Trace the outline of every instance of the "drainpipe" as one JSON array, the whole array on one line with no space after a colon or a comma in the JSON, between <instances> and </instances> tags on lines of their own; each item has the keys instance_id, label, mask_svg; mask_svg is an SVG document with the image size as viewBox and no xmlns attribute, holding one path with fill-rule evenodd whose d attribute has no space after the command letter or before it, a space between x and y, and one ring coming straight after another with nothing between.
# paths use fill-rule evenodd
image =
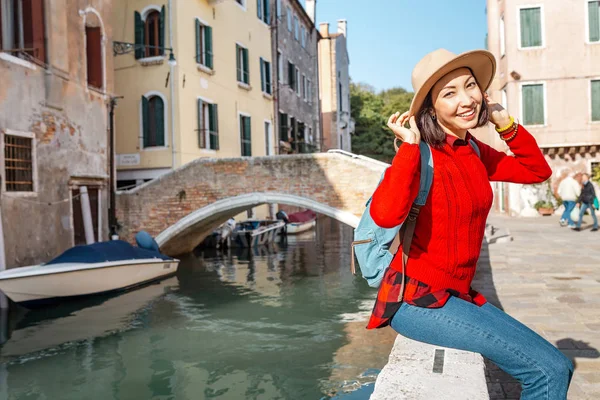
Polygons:
<instances>
[{"instance_id":1,"label":"drainpipe","mask_svg":"<svg viewBox=\"0 0 600 400\"><path fill-rule=\"evenodd\" d=\"M86 239L86 244L94 244L94 239L93 224L92 220L90 204L88 192L86 186L79 186L80 196L80 200L84 226L84 230Z\"/></svg>"},{"instance_id":2,"label":"drainpipe","mask_svg":"<svg viewBox=\"0 0 600 400\"><path fill-rule=\"evenodd\" d=\"M3 227L1 209L1 203L2 199L1 195L2 191L2 177L0 177L0 272L5 270L6 268L5 251L4 244ZM5 294L0 291L0 311L8 308L8 300ZM2 325L0 323L0 328Z\"/></svg>"},{"instance_id":3,"label":"drainpipe","mask_svg":"<svg viewBox=\"0 0 600 400\"><path fill-rule=\"evenodd\" d=\"M172 169L176 169L176 159L175 136L175 102L174 93L175 71L175 66L170 64L170 77L171 75L170 84L171 110L171 137L172 159ZM168 3L169 25L169 47L173 50L173 33L172 26L173 28L172 5L172 0L169 0Z\"/></svg>"}]
</instances>

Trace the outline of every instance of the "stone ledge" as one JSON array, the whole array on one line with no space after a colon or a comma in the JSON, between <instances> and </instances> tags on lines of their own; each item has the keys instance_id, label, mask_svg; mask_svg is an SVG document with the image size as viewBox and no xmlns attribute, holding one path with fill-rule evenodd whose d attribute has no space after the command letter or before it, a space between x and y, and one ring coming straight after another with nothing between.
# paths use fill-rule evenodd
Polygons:
<instances>
[{"instance_id":1,"label":"stone ledge","mask_svg":"<svg viewBox=\"0 0 600 400\"><path fill-rule=\"evenodd\" d=\"M485 364L480 354L440 347L414 341L398 335L386 366L382 370L377 379L371 400L427 400L431 399L442 400L474 400L489 399L485 375ZM437 369L441 369L441 373L433 372L436 349L444 351L443 365L436 364Z\"/></svg>"}]
</instances>

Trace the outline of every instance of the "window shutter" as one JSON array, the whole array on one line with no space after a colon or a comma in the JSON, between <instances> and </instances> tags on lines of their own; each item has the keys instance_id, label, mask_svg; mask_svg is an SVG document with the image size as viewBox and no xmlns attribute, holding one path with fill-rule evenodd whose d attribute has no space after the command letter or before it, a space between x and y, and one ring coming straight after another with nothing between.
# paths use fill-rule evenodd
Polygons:
<instances>
[{"instance_id":1,"label":"window shutter","mask_svg":"<svg viewBox=\"0 0 600 400\"><path fill-rule=\"evenodd\" d=\"M539 8L520 9L521 33L521 47L536 47L542 45L541 18L541 9Z\"/></svg>"},{"instance_id":2,"label":"window shutter","mask_svg":"<svg viewBox=\"0 0 600 400\"><path fill-rule=\"evenodd\" d=\"M155 102L155 116L154 116L156 123L156 139L155 137L156 146L164 146L165 144L164 116L164 104L162 98L158 97L154 100Z\"/></svg>"},{"instance_id":3,"label":"window shutter","mask_svg":"<svg viewBox=\"0 0 600 400\"><path fill-rule=\"evenodd\" d=\"M244 78L243 82L247 84L249 84L249 78L248 53L248 49L244 48L242 49L243 57L243 78Z\"/></svg>"},{"instance_id":4,"label":"window shutter","mask_svg":"<svg viewBox=\"0 0 600 400\"><path fill-rule=\"evenodd\" d=\"M524 125L540 125L544 124L544 115L543 92L543 85L539 84L537 85L524 85L522 88L523 114L523 121Z\"/></svg>"},{"instance_id":5,"label":"window shutter","mask_svg":"<svg viewBox=\"0 0 600 400\"><path fill-rule=\"evenodd\" d=\"M588 2L589 33L589 42L596 42L600 41L600 1Z\"/></svg>"},{"instance_id":6,"label":"window shutter","mask_svg":"<svg viewBox=\"0 0 600 400\"><path fill-rule=\"evenodd\" d=\"M260 63L261 81L261 90L264 92L266 92L266 88L265 71L265 63L262 57L260 57Z\"/></svg>"},{"instance_id":7,"label":"window shutter","mask_svg":"<svg viewBox=\"0 0 600 400\"><path fill-rule=\"evenodd\" d=\"M258 18L262 20L263 18L263 0L257 0L257 14Z\"/></svg>"},{"instance_id":8,"label":"window shutter","mask_svg":"<svg viewBox=\"0 0 600 400\"><path fill-rule=\"evenodd\" d=\"M97 88L103 88L103 72L102 57L101 40L102 40L100 27L85 27L86 35L86 52L87 74L87 79L88 85Z\"/></svg>"},{"instance_id":9,"label":"window shutter","mask_svg":"<svg viewBox=\"0 0 600 400\"><path fill-rule=\"evenodd\" d=\"M288 127L287 114L283 113L279 113L280 134L279 137L281 141L288 141Z\"/></svg>"},{"instance_id":10,"label":"window shutter","mask_svg":"<svg viewBox=\"0 0 600 400\"><path fill-rule=\"evenodd\" d=\"M196 43L196 63L201 65L202 61L202 57L201 34L201 30L202 28L200 23L199 20L195 19L195 23Z\"/></svg>"},{"instance_id":11,"label":"window shutter","mask_svg":"<svg viewBox=\"0 0 600 400\"><path fill-rule=\"evenodd\" d=\"M249 117L244 117L244 134L246 142L245 145L246 150L245 152L245 156L250 156L252 155L251 146L251 118Z\"/></svg>"},{"instance_id":12,"label":"window shutter","mask_svg":"<svg viewBox=\"0 0 600 400\"><path fill-rule=\"evenodd\" d=\"M288 84L293 91L294 89L294 76L295 72L293 64L288 62Z\"/></svg>"},{"instance_id":13,"label":"window shutter","mask_svg":"<svg viewBox=\"0 0 600 400\"><path fill-rule=\"evenodd\" d=\"M271 16L269 0L263 0L264 2L264 10L265 22L270 25L271 23Z\"/></svg>"},{"instance_id":14,"label":"window shutter","mask_svg":"<svg viewBox=\"0 0 600 400\"><path fill-rule=\"evenodd\" d=\"M237 81L240 82L242 81L242 70L241 63L240 50L240 46L236 44L236 56L237 76Z\"/></svg>"},{"instance_id":15,"label":"window shutter","mask_svg":"<svg viewBox=\"0 0 600 400\"><path fill-rule=\"evenodd\" d=\"M214 104L209 105L210 135L210 148L213 150L219 150L218 126L218 105Z\"/></svg>"},{"instance_id":16,"label":"window shutter","mask_svg":"<svg viewBox=\"0 0 600 400\"><path fill-rule=\"evenodd\" d=\"M271 72L271 63L269 62L265 62L265 79L266 93L271 94L272 94Z\"/></svg>"},{"instance_id":17,"label":"window shutter","mask_svg":"<svg viewBox=\"0 0 600 400\"><path fill-rule=\"evenodd\" d=\"M46 61L45 38L44 0L22 0L22 13L23 29L24 47L33 50L27 51L28 54L44 63Z\"/></svg>"},{"instance_id":18,"label":"window shutter","mask_svg":"<svg viewBox=\"0 0 600 400\"><path fill-rule=\"evenodd\" d=\"M600 121L600 80L596 80L591 82L592 100L592 121Z\"/></svg>"},{"instance_id":19,"label":"window shutter","mask_svg":"<svg viewBox=\"0 0 600 400\"><path fill-rule=\"evenodd\" d=\"M213 70L213 56L212 33L212 28L208 26L204 26L204 36L205 44L204 42L205 60L205 66Z\"/></svg>"},{"instance_id":20,"label":"window shutter","mask_svg":"<svg viewBox=\"0 0 600 400\"><path fill-rule=\"evenodd\" d=\"M143 58L145 53L144 48L138 48L138 46L143 45L144 41L145 27L140 14L137 10L134 14L135 24L135 45L136 43L135 58L138 59Z\"/></svg>"},{"instance_id":21,"label":"window shutter","mask_svg":"<svg viewBox=\"0 0 600 400\"><path fill-rule=\"evenodd\" d=\"M159 21L159 48L160 46L159 53L160 55L164 55L165 51L164 52L165 36L165 6L163 5L161 9Z\"/></svg>"},{"instance_id":22,"label":"window shutter","mask_svg":"<svg viewBox=\"0 0 600 400\"><path fill-rule=\"evenodd\" d=\"M204 127L204 123L203 103L201 99L198 99L197 103L198 123L198 147L202 149L206 148L206 133Z\"/></svg>"},{"instance_id":23,"label":"window shutter","mask_svg":"<svg viewBox=\"0 0 600 400\"><path fill-rule=\"evenodd\" d=\"M142 123L143 143L143 147L150 147L149 128L149 103L148 99L143 95L141 99L142 103Z\"/></svg>"}]
</instances>

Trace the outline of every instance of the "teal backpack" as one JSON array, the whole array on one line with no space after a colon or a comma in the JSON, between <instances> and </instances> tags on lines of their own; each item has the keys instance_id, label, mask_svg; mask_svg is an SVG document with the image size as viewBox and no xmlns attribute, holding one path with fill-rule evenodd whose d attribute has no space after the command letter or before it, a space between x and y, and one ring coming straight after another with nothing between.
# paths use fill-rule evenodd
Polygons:
<instances>
[{"instance_id":1,"label":"teal backpack","mask_svg":"<svg viewBox=\"0 0 600 400\"><path fill-rule=\"evenodd\" d=\"M366 204L366 208L354 233L354 240L351 246L352 253L351 266L352 273L356 274L355 261L355 256L362 274L367 281L368 285L375 288L379 287L385 273L396 253L401 242L403 251L403 268L406 264L417 219L421 207L426 203L433 179L433 160L430 146L422 140L419 146L421 158L421 168L419 192L404 223L388 229L377 226L370 215L371 197ZM479 157L480 151L475 141L470 140L470 144ZM404 285L404 277L400 297L402 297ZM383 178L383 174L380 183Z\"/></svg>"}]
</instances>

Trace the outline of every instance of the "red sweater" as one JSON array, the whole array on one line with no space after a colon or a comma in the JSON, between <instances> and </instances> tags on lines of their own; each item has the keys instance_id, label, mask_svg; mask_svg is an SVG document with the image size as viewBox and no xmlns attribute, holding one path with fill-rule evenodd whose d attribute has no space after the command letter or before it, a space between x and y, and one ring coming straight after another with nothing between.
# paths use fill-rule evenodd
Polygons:
<instances>
[{"instance_id":1,"label":"red sweater","mask_svg":"<svg viewBox=\"0 0 600 400\"><path fill-rule=\"evenodd\" d=\"M419 215L406 269L407 275L431 286L431 290L453 289L465 294L469 293L470 285L475 273L484 234L486 221L494 197L489 181L501 181L528 184L543 182L551 176L552 172L534 138L520 125L516 137L508 143L514 157L498 151L475 139L481 152L480 158L470 145L458 146L450 139L440 148L432 148L434 176L429 196ZM385 228L391 228L403 223L419 190L420 164L419 146L415 144L402 144L390 167L386 171L383 180L373 195L370 211L375 224ZM401 257L395 257L390 268L401 271Z\"/></svg>"}]
</instances>

